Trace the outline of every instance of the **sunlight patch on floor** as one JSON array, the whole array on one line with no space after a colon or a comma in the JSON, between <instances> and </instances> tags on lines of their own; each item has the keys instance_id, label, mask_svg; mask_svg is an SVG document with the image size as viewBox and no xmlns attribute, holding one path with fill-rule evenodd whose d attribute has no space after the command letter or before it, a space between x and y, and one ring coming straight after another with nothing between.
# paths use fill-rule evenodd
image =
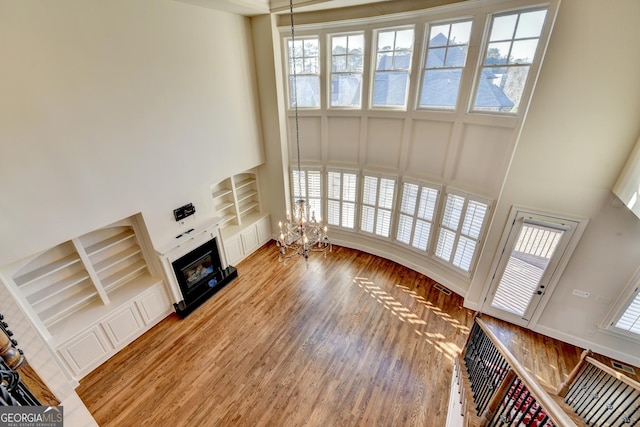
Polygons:
<instances>
[{"instance_id":1,"label":"sunlight patch on floor","mask_svg":"<svg viewBox=\"0 0 640 427\"><path fill-rule=\"evenodd\" d=\"M409 309L387 292L382 289L369 279L364 277L354 277L353 282L374 299L387 310L393 314L399 321L413 325L428 326L427 322ZM453 363L456 356L461 353L461 348L454 343L448 342L443 334L424 331L425 330L414 329L414 332L445 357L449 361ZM404 286L396 285L403 292L408 294L419 303L424 306L442 320L451 326L465 333L469 333L469 328L463 325L457 320L452 318L448 313L444 312L416 292Z\"/></svg>"}]
</instances>

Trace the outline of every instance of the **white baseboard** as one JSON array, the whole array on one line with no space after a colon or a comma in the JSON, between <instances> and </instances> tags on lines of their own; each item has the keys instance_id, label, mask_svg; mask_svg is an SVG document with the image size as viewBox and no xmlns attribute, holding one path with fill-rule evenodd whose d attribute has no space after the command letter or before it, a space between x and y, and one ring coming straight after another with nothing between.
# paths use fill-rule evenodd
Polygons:
<instances>
[{"instance_id":1,"label":"white baseboard","mask_svg":"<svg viewBox=\"0 0 640 427\"><path fill-rule=\"evenodd\" d=\"M453 281L444 277L436 272L422 266L418 265L411 261L404 258L400 252L401 251L389 251L364 244L360 244L355 242L337 239L332 239L332 243L336 245L358 250L367 253L387 259L422 274L439 283L453 292L463 297L466 295L468 289L463 288Z\"/></svg>"},{"instance_id":2,"label":"white baseboard","mask_svg":"<svg viewBox=\"0 0 640 427\"><path fill-rule=\"evenodd\" d=\"M603 355L629 364L640 368L640 357L638 357L623 353L609 347L603 346L593 342L579 338L561 331L556 330L545 326L538 325L532 329L536 332L585 349L589 349L595 353Z\"/></svg>"}]
</instances>

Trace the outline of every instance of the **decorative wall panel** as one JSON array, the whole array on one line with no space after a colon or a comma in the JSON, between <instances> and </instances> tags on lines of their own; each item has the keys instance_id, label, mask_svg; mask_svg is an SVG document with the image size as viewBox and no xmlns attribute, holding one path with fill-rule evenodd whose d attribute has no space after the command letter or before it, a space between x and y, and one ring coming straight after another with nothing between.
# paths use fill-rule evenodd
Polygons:
<instances>
[{"instance_id":1,"label":"decorative wall panel","mask_svg":"<svg viewBox=\"0 0 640 427\"><path fill-rule=\"evenodd\" d=\"M329 164L349 164L358 165L361 131L360 133L361 117L328 117L328 141L327 160Z\"/></svg>"},{"instance_id":2,"label":"decorative wall panel","mask_svg":"<svg viewBox=\"0 0 640 427\"><path fill-rule=\"evenodd\" d=\"M512 151L512 137L513 129L476 125L466 125L462 133L460 144L453 175L453 181L464 189L481 192L492 197L497 197L508 166Z\"/></svg>"},{"instance_id":3,"label":"decorative wall panel","mask_svg":"<svg viewBox=\"0 0 640 427\"><path fill-rule=\"evenodd\" d=\"M322 159L321 140L321 117L299 117L299 127L300 149L301 161L321 162ZM289 155L292 163L295 163L297 157L296 148L296 136L295 121L291 119L289 131L291 143L289 147L290 151Z\"/></svg>"},{"instance_id":4,"label":"decorative wall panel","mask_svg":"<svg viewBox=\"0 0 640 427\"><path fill-rule=\"evenodd\" d=\"M426 121L414 120L412 125L406 170L408 175L419 177L443 179L447 153L450 142L452 123L448 122Z\"/></svg>"},{"instance_id":5,"label":"decorative wall panel","mask_svg":"<svg viewBox=\"0 0 640 427\"><path fill-rule=\"evenodd\" d=\"M369 167L391 169L399 169L400 154L403 131L404 119L395 119L369 118L367 129L366 166Z\"/></svg>"}]
</instances>

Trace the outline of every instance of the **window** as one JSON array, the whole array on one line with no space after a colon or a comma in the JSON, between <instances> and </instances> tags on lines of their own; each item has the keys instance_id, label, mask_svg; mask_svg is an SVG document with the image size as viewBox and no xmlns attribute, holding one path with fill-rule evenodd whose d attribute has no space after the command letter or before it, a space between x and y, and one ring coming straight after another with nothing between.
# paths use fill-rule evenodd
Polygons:
<instances>
[{"instance_id":1,"label":"window","mask_svg":"<svg viewBox=\"0 0 640 427\"><path fill-rule=\"evenodd\" d=\"M386 178L382 178L375 176L365 175L363 183L361 230L365 232L375 234L379 236L386 237L390 237L391 217L394 200L396 180Z\"/></svg>"},{"instance_id":2,"label":"window","mask_svg":"<svg viewBox=\"0 0 640 427\"><path fill-rule=\"evenodd\" d=\"M640 268L638 268L633 276L617 299L612 308L603 321L600 326L601 327L640 342Z\"/></svg>"},{"instance_id":3,"label":"window","mask_svg":"<svg viewBox=\"0 0 640 427\"><path fill-rule=\"evenodd\" d=\"M436 257L468 273L471 269L478 248L478 244L489 209L489 201L460 192L449 190L446 195L444 211L440 224L440 229L435 252Z\"/></svg>"},{"instance_id":4,"label":"window","mask_svg":"<svg viewBox=\"0 0 640 427\"><path fill-rule=\"evenodd\" d=\"M372 107L406 107L407 94L413 46L414 32L413 28L406 28L402 29L382 30L377 32L375 72L374 78Z\"/></svg>"},{"instance_id":5,"label":"window","mask_svg":"<svg viewBox=\"0 0 640 427\"><path fill-rule=\"evenodd\" d=\"M457 104L459 88L463 69L466 61L471 29L471 20L460 22L434 25L430 27L428 37L426 58L424 66L419 108L455 109Z\"/></svg>"},{"instance_id":6,"label":"window","mask_svg":"<svg viewBox=\"0 0 640 427\"><path fill-rule=\"evenodd\" d=\"M361 106L362 90L362 79L364 48L364 34L358 34L336 35L331 36L331 86L330 107L345 107L358 108Z\"/></svg>"},{"instance_id":7,"label":"window","mask_svg":"<svg viewBox=\"0 0 640 427\"><path fill-rule=\"evenodd\" d=\"M297 200L302 199L306 199L310 206L310 216L315 215L315 217L319 222L322 218L321 199L321 170L300 170L300 174L297 169L292 171L293 204Z\"/></svg>"},{"instance_id":8,"label":"window","mask_svg":"<svg viewBox=\"0 0 640 427\"><path fill-rule=\"evenodd\" d=\"M328 171L327 176L327 209L328 207L327 224L349 229L355 229L355 214L357 181L357 174L353 172L335 171Z\"/></svg>"},{"instance_id":9,"label":"window","mask_svg":"<svg viewBox=\"0 0 640 427\"><path fill-rule=\"evenodd\" d=\"M478 111L501 112L517 113L531 64L534 60L540 36L546 16L546 10L534 10L493 16L482 67L476 89L473 110Z\"/></svg>"},{"instance_id":10,"label":"window","mask_svg":"<svg viewBox=\"0 0 640 427\"><path fill-rule=\"evenodd\" d=\"M401 203L396 236L397 241L423 251L428 251L429 243L432 227L432 223L434 216L438 199L439 189L415 182L404 182L403 186Z\"/></svg>"},{"instance_id":11,"label":"window","mask_svg":"<svg viewBox=\"0 0 640 427\"><path fill-rule=\"evenodd\" d=\"M291 109L296 106L302 108L316 108L320 107L320 92L319 85L320 79L319 68L319 42L317 37L307 37L309 38L296 39L294 44L289 38L288 42L289 62L289 105ZM294 76L297 83L294 86Z\"/></svg>"},{"instance_id":12,"label":"window","mask_svg":"<svg viewBox=\"0 0 640 427\"><path fill-rule=\"evenodd\" d=\"M618 329L630 332L640 336L640 294L638 291L639 288L635 288L635 298L631 300L631 301L627 307L619 317L613 326Z\"/></svg>"}]
</instances>

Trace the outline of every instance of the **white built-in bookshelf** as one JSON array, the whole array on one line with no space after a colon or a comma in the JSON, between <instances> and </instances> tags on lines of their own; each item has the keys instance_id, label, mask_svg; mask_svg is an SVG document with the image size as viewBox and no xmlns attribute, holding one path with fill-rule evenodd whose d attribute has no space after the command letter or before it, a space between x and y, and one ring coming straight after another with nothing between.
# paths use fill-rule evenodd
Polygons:
<instances>
[{"instance_id":1,"label":"white built-in bookshelf","mask_svg":"<svg viewBox=\"0 0 640 427\"><path fill-rule=\"evenodd\" d=\"M9 285L15 297L22 305L25 312L29 315L44 339L67 368L71 378L77 380L172 311L162 276L150 257L153 252L141 216L135 215L59 244L51 248L8 267L5 275L11 278Z\"/></svg>"},{"instance_id":2,"label":"white built-in bookshelf","mask_svg":"<svg viewBox=\"0 0 640 427\"><path fill-rule=\"evenodd\" d=\"M235 264L262 245L271 239L269 214L262 211L259 189L259 180L257 171L253 169L225 179L211 187L211 191L216 215L221 218L219 225L226 257L229 264Z\"/></svg>"},{"instance_id":3,"label":"white built-in bookshelf","mask_svg":"<svg viewBox=\"0 0 640 427\"><path fill-rule=\"evenodd\" d=\"M258 188L257 173L249 171L228 178L211 187L211 191L217 216L221 218L219 225L220 228L230 225L241 225L252 214L261 211L260 199Z\"/></svg>"}]
</instances>

